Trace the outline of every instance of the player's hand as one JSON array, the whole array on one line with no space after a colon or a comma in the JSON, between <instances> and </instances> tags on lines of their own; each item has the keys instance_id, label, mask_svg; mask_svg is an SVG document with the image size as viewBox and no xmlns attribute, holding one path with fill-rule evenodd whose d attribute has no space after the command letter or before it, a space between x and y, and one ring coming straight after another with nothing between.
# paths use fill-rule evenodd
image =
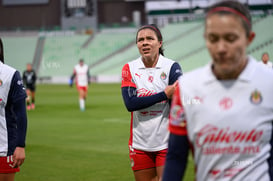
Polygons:
<instances>
[{"instance_id":1,"label":"player's hand","mask_svg":"<svg viewBox=\"0 0 273 181\"><path fill-rule=\"evenodd\" d=\"M177 80L174 84L170 85L167 86L164 91L166 95L168 98L169 99L171 99L173 95L178 84L178 82Z\"/></svg>"},{"instance_id":2,"label":"player's hand","mask_svg":"<svg viewBox=\"0 0 273 181\"><path fill-rule=\"evenodd\" d=\"M25 148L21 147L16 147L16 148L13 155L13 160L14 162L12 166L14 167L12 168L16 168L20 166L24 163L25 157Z\"/></svg>"},{"instance_id":3,"label":"player's hand","mask_svg":"<svg viewBox=\"0 0 273 181\"><path fill-rule=\"evenodd\" d=\"M72 87L73 87L73 80L71 78L69 81L69 86Z\"/></svg>"}]
</instances>

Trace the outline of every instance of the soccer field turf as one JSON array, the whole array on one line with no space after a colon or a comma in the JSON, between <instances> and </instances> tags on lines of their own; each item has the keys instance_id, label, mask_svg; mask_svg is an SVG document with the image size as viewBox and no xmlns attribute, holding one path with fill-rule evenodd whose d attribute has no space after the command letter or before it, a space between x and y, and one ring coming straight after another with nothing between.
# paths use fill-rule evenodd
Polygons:
<instances>
[{"instance_id":1,"label":"soccer field turf","mask_svg":"<svg viewBox=\"0 0 273 181\"><path fill-rule=\"evenodd\" d=\"M129 181L134 180L133 174L131 170L128 155L128 143L130 123L130 114L124 107L120 91L120 84L94 84L90 85L85 112L80 112L78 104L78 95L75 87L71 88L67 85L46 85L37 85L36 98L36 109L28 112L28 125L26 154L26 158L25 162L21 168L21 172L16 175L16 181ZM194 180L193 171L192 159L190 158L189 170L186 174L184 180Z\"/></svg>"}]
</instances>

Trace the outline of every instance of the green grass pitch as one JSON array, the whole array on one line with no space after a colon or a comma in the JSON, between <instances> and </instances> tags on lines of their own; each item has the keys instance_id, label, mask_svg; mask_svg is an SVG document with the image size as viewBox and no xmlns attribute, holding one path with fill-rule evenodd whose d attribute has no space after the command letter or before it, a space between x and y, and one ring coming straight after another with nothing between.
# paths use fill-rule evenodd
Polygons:
<instances>
[{"instance_id":1,"label":"green grass pitch","mask_svg":"<svg viewBox=\"0 0 273 181\"><path fill-rule=\"evenodd\" d=\"M28 125L26 154L26 158L25 162L21 168L21 172L16 174L16 181L130 181L134 180L133 174L131 170L128 155L128 143L130 124L130 114L124 106L121 95L120 88L120 84L90 84L85 112L80 112L78 104L78 95L75 87L71 88L67 85L52 85L44 84L37 86L36 97L36 109L28 111ZM184 180L194 180L194 174L192 160L189 156L189 165Z\"/></svg>"}]
</instances>

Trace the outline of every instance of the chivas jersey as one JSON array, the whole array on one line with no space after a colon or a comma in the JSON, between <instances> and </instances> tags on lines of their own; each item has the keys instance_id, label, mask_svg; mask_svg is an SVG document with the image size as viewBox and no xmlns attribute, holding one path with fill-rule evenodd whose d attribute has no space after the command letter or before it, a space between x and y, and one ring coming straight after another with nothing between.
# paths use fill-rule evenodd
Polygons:
<instances>
[{"instance_id":1,"label":"chivas jersey","mask_svg":"<svg viewBox=\"0 0 273 181\"><path fill-rule=\"evenodd\" d=\"M249 57L247 66L236 80L220 81L216 79L211 69L211 65L193 71L185 75L179 79L179 87L174 96L171 110L170 125L170 130L173 134L182 135L187 135L189 140L192 145L194 156L194 160L196 167L196 181L216 180L251 181L266 181L270 180L273 167L272 162L272 147L273 95L273 71L265 68L250 57Z\"/></svg>"},{"instance_id":2,"label":"chivas jersey","mask_svg":"<svg viewBox=\"0 0 273 181\"><path fill-rule=\"evenodd\" d=\"M76 82L77 86L88 86L88 73L89 69L88 65L85 64L82 66L78 64L77 64L74 69L74 73L76 74Z\"/></svg>"},{"instance_id":3,"label":"chivas jersey","mask_svg":"<svg viewBox=\"0 0 273 181\"><path fill-rule=\"evenodd\" d=\"M19 114L14 113L14 109L13 108L17 101L21 100L25 101L26 95L25 88L24 90L23 82L18 71L7 65L0 62L0 156L8 156L13 154L14 148L18 146L25 147L26 125L26 120L21 120L15 116ZM23 123L18 124L19 121Z\"/></svg>"},{"instance_id":4,"label":"chivas jersey","mask_svg":"<svg viewBox=\"0 0 273 181\"><path fill-rule=\"evenodd\" d=\"M151 106L146 108L131 112L131 134L129 144L132 148L141 150L146 151L158 151L167 148L168 139L169 135L168 131L169 113L169 103L167 99ZM141 58L135 60L130 62L123 67L122 72L122 87L132 87L136 88L137 97L141 97L150 96L158 93L163 91L168 86L169 82L170 71L172 66L175 62L160 55L157 63L156 67L152 68L146 68ZM179 74L181 71L179 68Z\"/></svg>"}]
</instances>

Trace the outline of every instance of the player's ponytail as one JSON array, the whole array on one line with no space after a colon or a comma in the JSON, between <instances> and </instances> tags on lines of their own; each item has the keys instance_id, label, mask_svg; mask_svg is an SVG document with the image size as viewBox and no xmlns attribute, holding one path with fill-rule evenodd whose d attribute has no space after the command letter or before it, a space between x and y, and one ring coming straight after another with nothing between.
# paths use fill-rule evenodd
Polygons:
<instances>
[{"instance_id":1,"label":"player's ponytail","mask_svg":"<svg viewBox=\"0 0 273 181\"><path fill-rule=\"evenodd\" d=\"M0 37L0 60L3 64L4 62L4 50L2 40Z\"/></svg>"}]
</instances>

